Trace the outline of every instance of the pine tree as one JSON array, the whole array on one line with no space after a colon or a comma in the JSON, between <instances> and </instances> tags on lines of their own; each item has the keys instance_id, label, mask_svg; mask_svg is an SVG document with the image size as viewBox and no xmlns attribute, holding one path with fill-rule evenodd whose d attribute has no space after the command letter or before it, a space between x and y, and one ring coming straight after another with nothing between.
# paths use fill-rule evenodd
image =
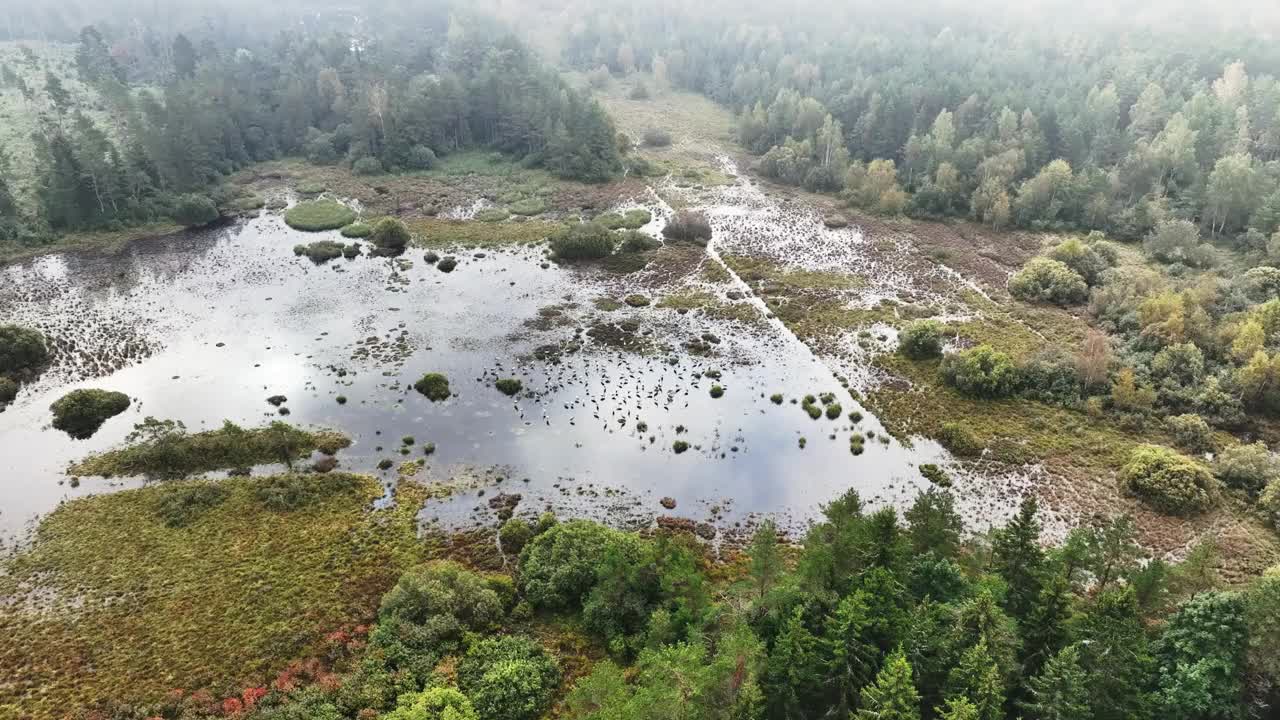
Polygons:
<instances>
[{"instance_id":1,"label":"pine tree","mask_svg":"<svg viewBox=\"0 0 1280 720\"><path fill-rule=\"evenodd\" d=\"M1044 561L1044 553L1040 546L1040 524L1037 517L1038 505L1034 497L1030 495L1023 499L1018 513L1010 523L993 534L992 545L994 570L1006 581L1008 588L1005 606L1012 616L1020 620L1025 619L1040 593Z\"/></svg>"},{"instance_id":2,"label":"pine tree","mask_svg":"<svg viewBox=\"0 0 1280 720\"><path fill-rule=\"evenodd\" d=\"M835 698L833 705L837 717L846 717L857 705L859 691L872 681L881 659L881 651L867 635L871 623L865 591L858 591L842 600L833 615L827 618L821 641L825 665L824 682Z\"/></svg>"},{"instance_id":3,"label":"pine tree","mask_svg":"<svg viewBox=\"0 0 1280 720\"><path fill-rule=\"evenodd\" d=\"M1002 720L1005 690L1000 671L991 656L985 641L981 641L962 655L960 662L950 673L947 683L947 697L963 697L971 701L976 709L979 720Z\"/></svg>"},{"instance_id":4,"label":"pine tree","mask_svg":"<svg viewBox=\"0 0 1280 720\"><path fill-rule=\"evenodd\" d=\"M911 666L900 648L888 658L873 684L867 686L861 691L860 707L855 717L859 720L919 720L921 716L920 711L920 698L913 681Z\"/></svg>"},{"instance_id":5,"label":"pine tree","mask_svg":"<svg viewBox=\"0 0 1280 720\"><path fill-rule=\"evenodd\" d=\"M1080 653L1075 645L1064 648L1046 662L1042 671L1027 681L1028 700L1020 705L1025 711L1027 720L1089 720L1092 716L1089 700L1088 677L1080 664Z\"/></svg>"}]
</instances>

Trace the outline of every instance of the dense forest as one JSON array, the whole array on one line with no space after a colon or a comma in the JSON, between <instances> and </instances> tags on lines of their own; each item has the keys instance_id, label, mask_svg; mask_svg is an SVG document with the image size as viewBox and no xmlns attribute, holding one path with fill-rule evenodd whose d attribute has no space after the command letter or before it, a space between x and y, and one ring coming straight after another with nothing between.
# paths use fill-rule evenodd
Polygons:
<instances>
[{"instance_id":1,"label":"dense forest","mask_svg":"<svg viewBox=\"0 0 1280 720\"><path fill-rule=\"evenodd\" d=\"M601 182L622 169L612 124L597 104L573 91L511 34L483 18L449 16L439 9L404 25L389 15L360 33L313 34L283 32L262 38L211 33L192 39L128 27L88 26L79 33L75 67L80 79L100 92L111 120L104 128L74 105L61 79L52 71L30 84L12 67L0 69L6 87L16 86L38 113L36 209L20 208L6 178L0 189L5 240L37 242L51 232L104 228L171 217L185 224L202 224L217 217L218 182L235 169L266 159L301 155L318 164L344 164L360 175L431 169L438 156L475 146L500 151L566 178ZM36 64L35 54L26 53L25 62Z\"/></svg>"},{"instance_id":2,"label":"dense forest","mask_svg":"<svg viewBox=\"0 0 1280 720\"><path fill-rule=\"evenodd\" d=\"M969 216L997 227L1097 229L1117 238L1141 238L1164 219L1190 219L1212 232L1260 247L1280 226L1280 172L1274 162L1280 152L1280 56L1255 33L1231 33L1193 24L1186 15L1151 26L1128 17L1114 23L1082 21L1065 7L1038 8L1033 22L1015 13L988 14L941 4L934 13L880 7L862 14L854 7L837 7L758 23L740 16L693 10L649 14L604 8L573 24L564 43L564 60L583 70L649 71L657 81L700 92L738 111L738 138L758 159L762 174L810 190L842 193L856 206L883 213L930 217Z\"/></svg>"}]
</instances>

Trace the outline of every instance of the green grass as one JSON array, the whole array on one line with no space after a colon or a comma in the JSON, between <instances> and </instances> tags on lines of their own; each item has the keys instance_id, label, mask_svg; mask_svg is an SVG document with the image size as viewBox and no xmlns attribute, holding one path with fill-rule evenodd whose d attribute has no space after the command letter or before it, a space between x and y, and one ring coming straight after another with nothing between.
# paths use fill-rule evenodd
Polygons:
<instances>
[{"instance_id":1,"label":"green grass","mask_svg":"<svg viewBox=\"0 0 1280 720\"><path fill-rule=\"evenodd\" d=\"M423 218L407 221L415 246L432 248L461 247L491 247L505 245L522 245L538 243L565 232L564 224L539 220L533 220L517 223L486 223L477 221L451 220L436 218Z\"/></svg>"},{"instance_id":2,"label":"green grass","mask_svg":"<svg viewBox=\"0 0 1280 720\"><path fill-rule=\"evenodd\" d=\"M338 201L325 199L299 203L285 213L285 222L296 231L316 232L339 229L353 223L357 217L356 211Z\"/></svg>"},{"instance_id":3,"label":"green grass","mask_svg":"<svg viewBox=\"0 0 1280 720\"><path fill-rule=\"evenodd\" d=\"M333 490L290 512L267 509L262 498L279 479L231 478L216 484L226 493L199 494L199 511L180 527L171 527L162 511L173 488L162 485L69 501L42 521L29 547L5 560L0 580L0 628L8 639L0 649L0 664L7 669L0 690L0 717L62 718L103 697L129 703L155 702L173 688L209 689L217 699L269 681L292 660L323 651L325 634L373 619L381 596L404 570L425 558L429 549L417 539L415 516L428 491L413 482L400 482L395 507L377 512L371 506L383 491L372 479L331 474L323 481Z\"/></svg>"},{"instance_id":4,"label":"green grass","mask_svg":"<svg viewBox=\"0 0 1280 720\"><path fill-rule=\"evenodd\" d=\"M351 443L344 435L330 431L305 431L282 422L275 422L263 428L245 429L228 422L221 429L191 434L179 423L148 418L131 437L135 444L91 456L72 466L71 474L109 477L122 476L146 476L164 478L177 478L199 473L247 467L269 463L292 463L318 450L331 455Z\"/></svg>"},{"instance_id":5,"label":"green grass","mask_svg":"<svg viewBox=\"0 0 1280 720\"><path fill-rule=\"evenodd\" d=\"M361 222L355 222L343 227L340 231L342 236L348 238L364 238L369 236L373 231L372 225Z\"/></svg>"}]
</instances>

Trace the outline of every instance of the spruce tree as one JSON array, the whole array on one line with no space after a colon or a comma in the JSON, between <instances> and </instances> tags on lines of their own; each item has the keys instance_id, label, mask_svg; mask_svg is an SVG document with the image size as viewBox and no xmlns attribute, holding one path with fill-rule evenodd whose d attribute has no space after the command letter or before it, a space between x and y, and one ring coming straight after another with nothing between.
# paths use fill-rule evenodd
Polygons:
<instances>
[{"instance_id":1,"label":"spruce tree","mask_svg":"<svg viewBox=\"0 0 1280 720\"><path fill-rule=\"evenodd\" d=\"M862 690L860 700L860 707L855 717L859 720L920 720L920 698L913 681L912 669L900 648L888 658L873 684L869 685Z\"/></svg>"},{"instance_id":2,"label":"spruce tree","mask_svg":"<svg viewBox=\"0 0 1280 720\"><path fill-rule=\"evenodd\" d=\"M860 690L872 681L881 659L881 652L870 637L868 632L871 622L865 591L858 591L842 600L833 615L827 618L821 641L825 667L824 683L833 697L833 708L838 717L846 717L857 705Z\"/></svg>"},{"instance_id":3,"label":"spruce tree","mask_svg":"<svg viewBox=\"0 0 1280 720\"><path fill-rule=\"evenodd\" d=\"M950 673L947 683L947 696L967 698L974 706L977 712L978 720L1002 720L1005 690L1000 671L991 656L985 641L981 641L962 655L960 662Z\"/></svg>"},{"instance_id":4,"label":"spruce tree","mask_svg":"<svg viewBox=\"0 0 1280 720\"><path fill-rule=\"evenodd\" d=\"M992 560L995 571L1007 582L1008 590L1005 600L1005 607L1015 619L1024 620L1039 595L1045 555L1040 545L1041 526L1037 517L1038 505L1033 496L1028 496L1022 500L1018 514L1005 527L993 533L992 546Z\"/></svg>"},{"instance_id":5,"label":"spruce tree","mask_svg":"<svg viewBox=\"0 0 1280 720\"><path fill-rule=\"evenodd\" d=\"M1028 700L1020 704L1028 720L1089 720L1092 716L1089 700L1088 677L1080 664L1080 653L1075 645L1064 648L1046 662L1042 671L1027 681Z\"/></svg>"}]
</instances>

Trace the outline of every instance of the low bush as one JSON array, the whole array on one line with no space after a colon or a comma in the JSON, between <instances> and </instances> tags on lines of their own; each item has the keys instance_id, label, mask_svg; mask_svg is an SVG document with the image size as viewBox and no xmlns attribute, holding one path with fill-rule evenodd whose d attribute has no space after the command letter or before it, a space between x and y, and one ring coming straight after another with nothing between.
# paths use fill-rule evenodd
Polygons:
<instances>
[{"instance_id":1,"label":"low bush","mask_svg":"<svg viewBox=\"0 0 1280 720\"><path fill-rule=\"evenodd\" d=\"M1225 448L1215 459L1213 470L1216 477L1229 488L1243 490L1256 495L1274 481L1280 480L1280 459L1261 442L1256 442L1251 444L1242 444Z\"/></svg>"},{"instance_id":2,"label":"low bush","mask_svg":"<svg viewBox=\"0 0 1280 720\"><path fill-rule=\"evenodd\" d=\"M307 256L314 264L321 264L343 256L345 249L342 243L329 240L324 240L295 246L293 251L296 256Z\"/></svg>"},{"instance_id":3,"label":"low bush","mask_svg":"<svg viewBox=\"0 0 1280 720\"><path fill-rule=\"evenodd\" d=\"M632 100L647 100L651 97L647 86L642 82L637 82L635 86L629 91L628 98Z\"/></svg>"},{"instance_id":4,"label":"low bush","mask_svg":"<svg viewBox=\"0 0 1280 720\"><path fill-rule=\"evenodd\" d=\"M180 528L189 525L208 511L224 502L230 493L226 487L216 482L197 481L177 483L165 486L158 496L156 503L156 513L169 527Z\"/></svg>"},{"instance_id":5,"label":"low bush","mask_svg":"<svg viewBox=\"0 0 1280 720\"><path fill-rule=\"evenodd\" d=\"M285 222L292 228L299 231L316 232L339 229L353 223L357 218L356 212L347 206L334 200L317 200L299 203L285 212Z\"/></svg>"},{"instance_id":6,"label":"low bush","mask_svg":"<svg viewBox=\"0 0 1280 720\"><path fill-rule=\"evenodd\" d=\"M622 234L622 240L619 246L618 252L633 254L651 251L661 247L661 243L657 240L649 235L638 231L627 231Z\"/></svg>"},{"instance_id":7,"label":"low bush","mask_svg":"<svg viewBox=\"0 0 1280 720\"><path fill-rule=\"evenodd\" d=\"M414 384L414 389L431 400L438 402L446 400L452 395L447 377L440 373L427 373Z\"/></svg>"},{"instance_id":8,"label":"low bush","mask_svg":"<svg viewBox=\"0 0 1280 720\"><path fill-rule=\"evenodd\" d=\"M19 388L18 384L14 380L0 375L0 406L12 401L17 395Z\"/></svg>"},{"instance_id":9,"label":"low bush","mask_svg":"<svg viewBox=\"0 0 1280 720\"><path fill-rule=\"evenodd\" d=\"M439 271L446 273L450 273L456 268L458 263L455 257L451 256L446 256L438 261L436 266Z\"/></svg>"},{"instance_id":10,"label":"low bush","mask_svg":"<svg viewBox=\"0 0 1280 720\"><path fill-rule=\"evenodd\" d=\"M541 214L547 211L547 206L545 201L540 198L529 198L517 202L511 205L510 211L516 215L527 216L532 216Z\"/></svg>"},{"instance_id":11,"label":"low bush","mask_svg":"<svg viewBox=\"0 0 1280 720\"><path fill-rule=\"evenodd\" d=\"M472 643L456 668L459 686L471 700L479 716L487 720L536 720L548 709L561 679L561 674L555 659L537 643L529 638L516 636L502 636L482 639Z\"/></svg>"},{"instance_id":12,"label":"low bush","mask_svg":"<svg viewBox=\"0 0 1280 720\"><path fill-rule=\"evenodd\" d=\"M942 375L947 383L966 394L978 397L995 398L1008 396L1016 390L1018 372L1009 356L986 345L980 345L945 357L941 366Z\"/></svg>"},{"instance_id":13,"label":"low bush","mask_svg":"<svg viewBox=\"0 0 1280 720\"><path fill-rule=\"evenodd\" d=\"M363 222L355 222L341 228L340 232L343 237L352 238L364 238L369 236L373 231L373 227Z\"/></svg>"},{"instance_id":14,"label":"low bush","mask_svg":"<svg viewBox=\"0 0 1280 720\"><path fill-rule=\"evenodd\" d=\"M368 237L369 241L382 250L401 251L407 246L411 239L410 232L403 222L394 218L383 218L376 223Z\"/></svg>"},{"instance_id":15,"label":"low bush","mask_svg":"<svg viewBox=\"0 0 1280 720\"><path fill-rule=\"evenodd\" d=\"M669 132L657 128L645 130L642 137L644 145L651 147L666 147L672 144L672 138Z\"/></svg>"},{"instance_id":16,"label":"low bush","mask_svg":"<svg viewBox=\"0 0 1280 720\"><path fill-rule=\"evenodd\" d=\"M941 356L945 329L940 322L932 320L916 320L905 326L899 334L899 341L898 352L909 359L922 360Z\"/></svg>"},{"instance_id":17,"label":"low bush","mask_svg":"<svg viewBox=\"0 0 1280 720\"><path fill-rule=\"evenodd\" d=\"M713 399L717 399L723 396L725 392L724 388L717 384L711 387L710 391L710 395Z\"/></svg>"},{"instance_id":18,"label":"low bush","mask_svg":"<svg viewBox=\"0 0 1280 720\"><path fill-rule=\"evenodd\" d=\"M511 213L508 210L499 208L491 208L481 211L475 215L475 219L482 222L499 222L508 219Z\"/></svg>"},{"instance_id":19,"label":"low bush","mask_svg":"<svg viewBox=\"0 0 1280 720\"><path fill-rule=\"evenodd\" d=\"M612 230L622 229L637 230L652 221L652 214L647 209L635 209L622 213L612 212L599 215L594 221Z\"/></svg>"},{"instance_id":20,"label":"low bush","mask_svg":"<svg viewBox=\"0 0 1280 720\"><path fill-rule=\"evenodd\" d=\"M130 404L129 397L123 393L96 389L78 389L68 393L52 404L50 408L53 414L53 428L64 431L74 439L86 439L94 435L107 420L127 410Z\"/></svg>"},{"instance_id":21,"label":"low bush","mask_svg":"<svg viewBox=\"0 0 1280 720\"><path fill-rule=\"evenodd\" d=\"M1082 277L1064 263L1045 257L1035 257L1009 279L1008 288L1012 295L1028 302L1048 302L1060 305L1069 305L1083 302L1088 296L1088 285Z\"/></svg>"},{"instance_id":22,"label":"low bush","mask_svg":"<svg viewBox=\"0 0 1280 720\"><path fill-rule=\"evenodd\" d=\"M552 239L550 245L556 258L567 261L604 258L613 253L617 242L616 236L605 227L597 223L588 222L574 225L566 232Z\"/></svg>"},{"instance_id":23,"label":"low bush","mask_svg":"<svg viewBox=\"0 0 1280 720\"><path fill-rule=\"evenodd\" d=\"M506 395L513 396L520 392L523 386L519 379L511 378L505 378L495 381L495 387Z\"/></svg>"},{"instance_id":24,"label":"low bush","mask_svg":"<svg viewBox=\"0 0 1280 720\"><path fill-rule=\"evenodd\" d=\"M1186 452L1201 454L1213 451L1213 433L1207 422L1197 414L1184 414L1166 418L1166 425L1173 437L1175 445Z\"/></svg>"},{"instance_id":25,"label":"low bush","mask_svg":"<svg viewBox=\"0 0 1280 720\"><path fill-rule=\"evenodd\" d=\"M1280 529L1280 480L1273 480L1263 490L1258 500L1257 507L1266 522L1274 528Z\"/></svg>"},{"instance_id":26,"label":"low bush","mask_svg":"<svg viewBox=\"0 0 1280 720\"><path fill-rule=\"evenodd\" d=\"M352 171L355 175L362 176L372 176L382 174L384 171L383 163L375 157L364 157L355 161L352 165Z\"/></svg>"},{"instance_id":27,"label":"low bush","mask_svg":"<svg viewBox=\"0 0 1280 720\"><path fill-rule=\"evenodd\" d=\"M663 229L664 237L679 241L696 242L704 245L708 243L712 236L712 229L710 223L705 214L696 211L682 210L677 213L667 224Z\"/></svg>"},{"instance_id":28,"label":"low bush","mask_svg":"<svg viewBox=\"0 0 1280 720\"><path fill-rule=\"evenodd\" d=\"M46 364L49 358L44 336L38 330L14 325L0 325L0 374L23 375L38 370Z\"/></svg>"},{"instance_id":29,"label":"low bush","mask_svg":"<svg viewBox=\"0 0 1280 720\"><path fill-rule=\"evenodd\" d=\"M522 593L533 606L553 610L573 610L579 608L583 599L596 584L597 570L608 553L615 552L638 556L638 538L589 521L572 520L554 525L533 539L521 552L518 577Z\"/></svg>"},{"instance_id":30,"label":"low bush","mask_svg":"<svg viewBox=\"0 0 1280 720\"><path fill-rule=\"evenodd\" d=\"M965 425L954 422L946 422L942 426L936 438L941 445L955 455L962 457L975 457L981 455L984 447L972 430Z\"/></svg>"},{"instance_id":31,"label":"low bush","mask_svg":"<svg viewBox=\"0 0 1280 720\"><path fill-rule=\"evenodd\" d=\"M189 194L179 197L174 206L171 216L177 223L190 227L196 227L206 225L218 219L219 213L212 199L207 196L195 194Z\"/></svg>"},{"instance_id":32,"label":"low bush","mask_svg":"<svg viewBox=\"0 0 1280 720\"><path fill-rule=\"evenodd\" d=\"M358 487L354 476L322 474L288 474L269 477L258 482L254 488L255 497L266 509L277 512L289 512L294 511L326 498L345 492L353 491Z\"/></svg>"},{"instance_id":33,"label":"low bush","mask_svg":"<svg viewBox=\"0 0 1280 720\"><path fill-rule=\"evenodd\" d=\"M470 700L456 688L444 686L428 687L421 692L408 693L398 697L396 708L380 716L381 720L480 720Z\"/></svg>"},{"instance_id":34,"label":"low bush","mask_svg":"<svg viewBox=\"0 0 1280 720\"><path fill-rule=\"evenodd\" d=\"M510 518L499 529L498 537L500 548L504 554L518 556L534 535L534 528L525 520L518 518Z\"/></svg>"},{"instance_id":35,"label":"low bush","mask_svg":"<svg viewBox=\"0 0 1280 720\"><path fill-rule=\"evenodd\" d=\"M939 487L946 488L952 485L950 478L946 472L936 464L927 463L919 465L919 470L922 476L931 483Z\"/></svg>"},{"instance_id":36,"label":"low bush","mask_svg":"<svg viewBox=\"0 0 1280 720\"><path fill-rule=\"evenodd\" d=\"M1189 515L1203 511L1213 505L1216 494L1216 480L1207 468L1187 457L1167 448L1153 445L1144 445L1133 450L1128 461L1120 470L1120 479L1127 490L1160 512L1173 515Z\"/></svg>"}]
</instances>

